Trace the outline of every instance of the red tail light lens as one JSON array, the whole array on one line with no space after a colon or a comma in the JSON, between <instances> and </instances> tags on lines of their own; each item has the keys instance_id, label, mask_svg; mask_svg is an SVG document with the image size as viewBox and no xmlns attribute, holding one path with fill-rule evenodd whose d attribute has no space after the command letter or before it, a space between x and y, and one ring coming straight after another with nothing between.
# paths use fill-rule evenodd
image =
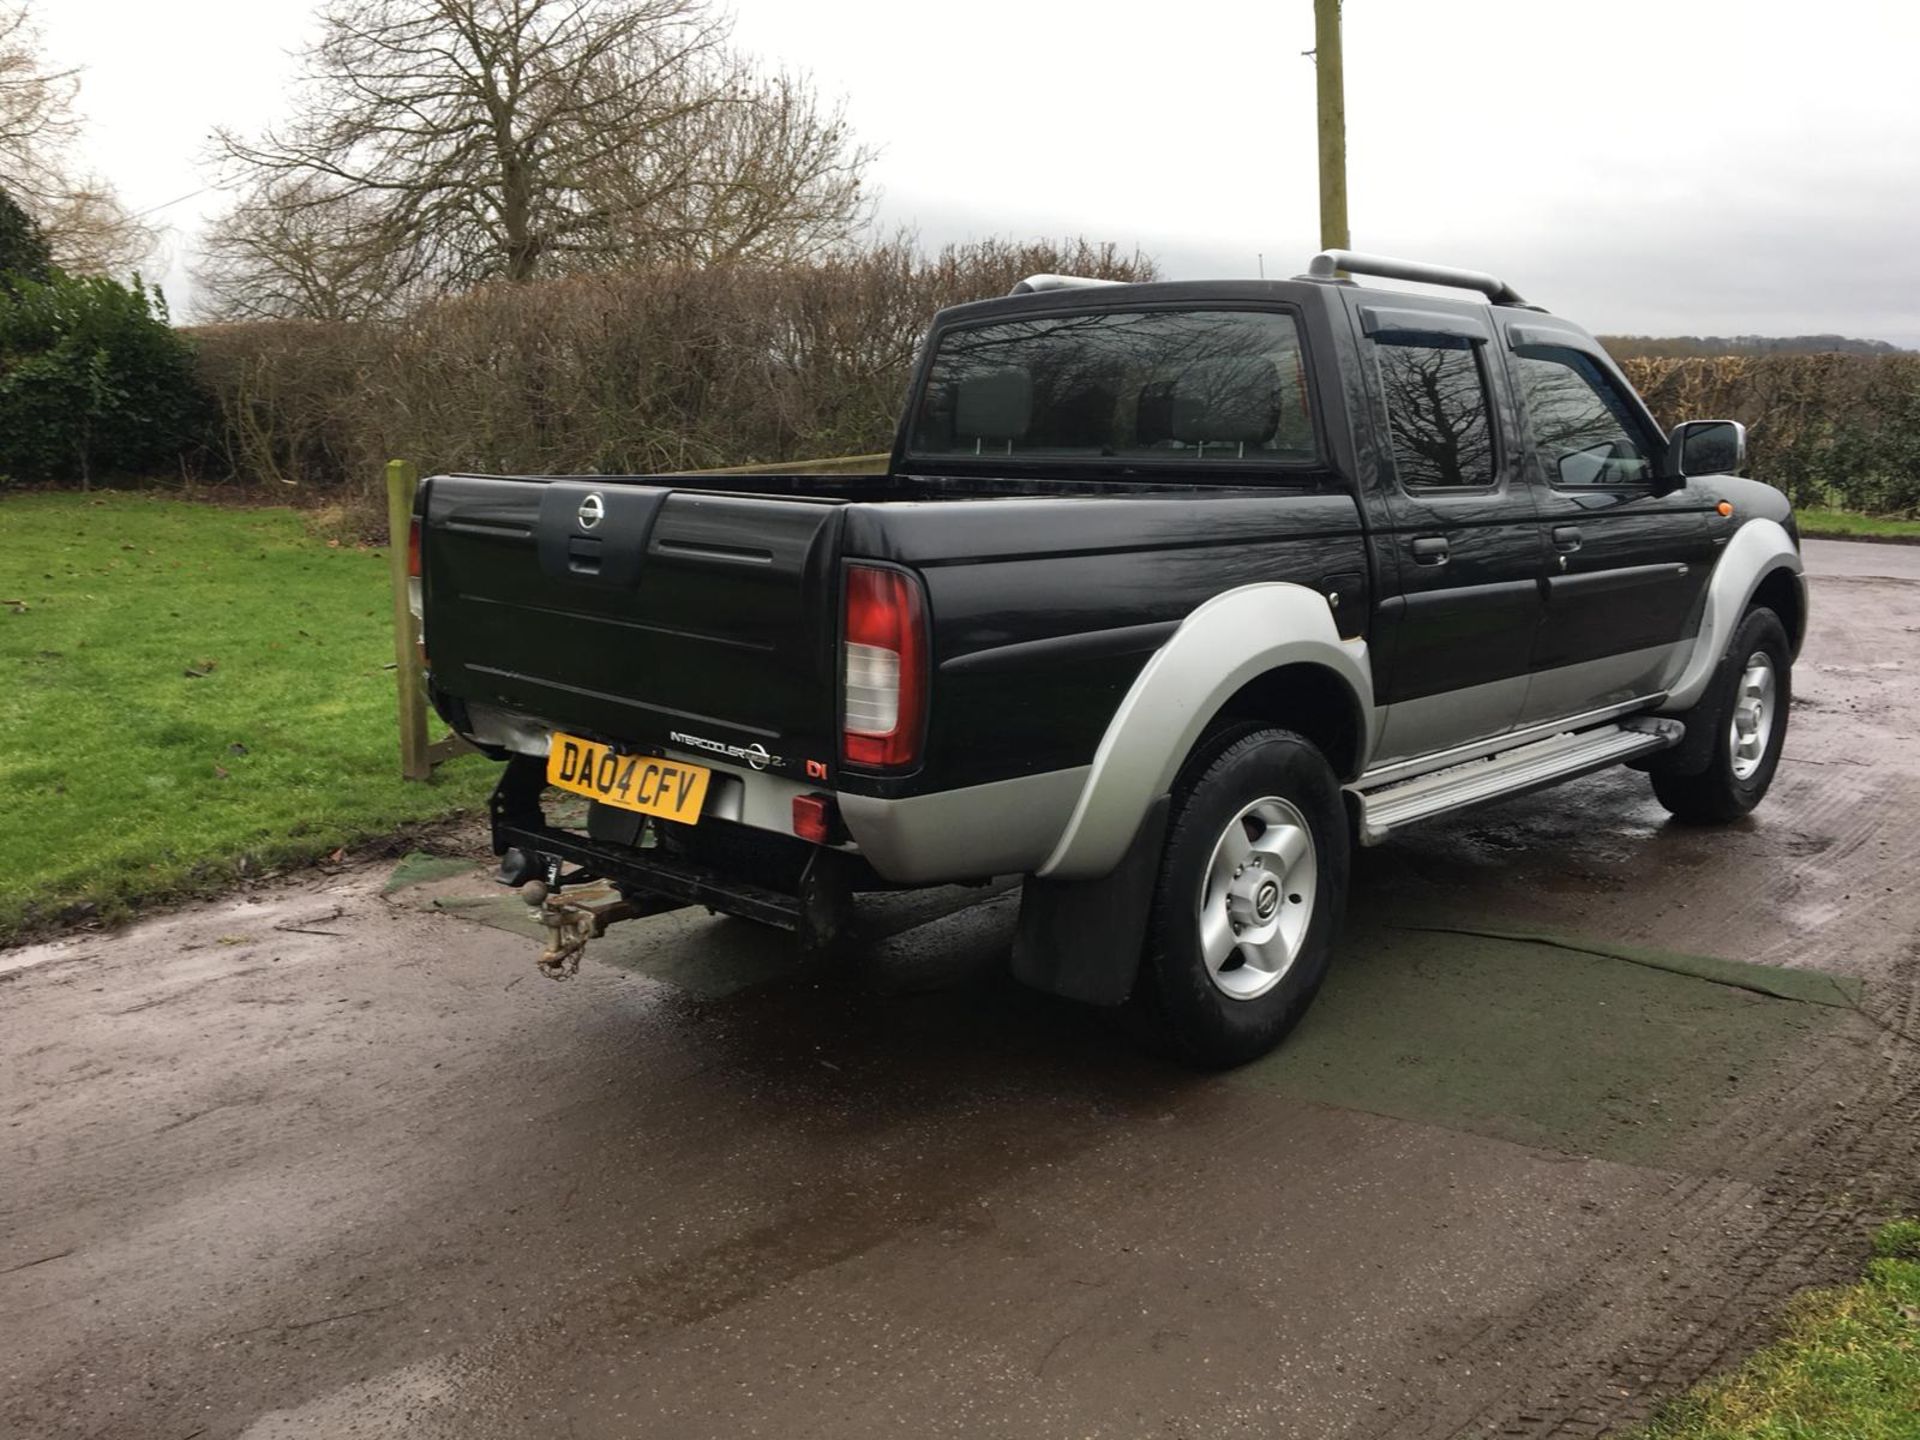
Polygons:
<instances>
[{"instance_id":1,"label":"red tail light lens","mask_svg":"<svg viewBox=\"0 0 1920 1440\"><path fill-rule=\"evenodd\" d=\"M408 533L407 572L408 605L414 622L416 648L422 668L426 668L428 663L423 634L422 537L421 520L416 516L411 519Z\"/></svg>"},{"instance_id":2,"label":"red tail light lens","mask_svg":"<svg viewBox=\"0 0 1920 1440\"><path fill-rule=\"evenodd\" d=\"M902 571L853 564L847 570L844 663L844 756L849 763L897 769L917 762L925 721L926 677L925 607L917 581Z\"/></svg>"}]
</instances>

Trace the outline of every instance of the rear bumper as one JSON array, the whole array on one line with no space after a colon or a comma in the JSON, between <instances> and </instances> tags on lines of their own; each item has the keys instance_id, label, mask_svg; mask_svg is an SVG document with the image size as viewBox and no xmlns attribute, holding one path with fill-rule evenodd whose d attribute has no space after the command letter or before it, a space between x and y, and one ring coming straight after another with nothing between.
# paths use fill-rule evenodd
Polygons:
<instances>
[{"instance_id":1,"label":"rear bumper","mask_svg":"<svg viewBox=\"0 0 1920 1440\"><path fill-rule=\"evenodd\" d=\"M725 820L782 835L792 835L792 803L795 796L820 793L822 787L720 761L707 752L662 746L660 751L702 766L712 772L713 779L703 813L706 817ZM465 722L454 727L478 747L490 753L520 756L545 762L554 726L539 718L474 703L458 713Z\"/></svg>"},{"instance_id":2,"label":"rear bumper","mask_svg":"<svg viewBox=\"0 0 1920 1440\"><path fill-rule=\"evenodd\" d=\"M880 878L902 886L972 881L1031 872L1043 863L1063 832L1090 771L1077 767L891 800L843 792L833 794L853 847ZM793 838L793 799L798 796L831 792L781 776L714 762L710 754L673 751L712 770L715 778L703 816ZM479 746L543 776L551 726L536 718L476 705L462 713L458 729Z\"/></svg>"},{"instance_id":3,"label":"rear bumper","mask_svg":"<svg viewBox=\"0 0 1920 1440\"><path fill-rule=\"evenodd\" d=\"M497 856L522 856L521 879L544 878L549 887L595 880L613 881L629 898L653 900L652 911L696 905L803 934L823 930L833 906L849 891L856 859L838 851L791 842L799 862L769 865L763 874L748 875L749 865L720 866L599 836L549 825L540 804L546 781L543 761L518 755L509 761L491 797L492 849Z\"/></svg>"}]
</instances>

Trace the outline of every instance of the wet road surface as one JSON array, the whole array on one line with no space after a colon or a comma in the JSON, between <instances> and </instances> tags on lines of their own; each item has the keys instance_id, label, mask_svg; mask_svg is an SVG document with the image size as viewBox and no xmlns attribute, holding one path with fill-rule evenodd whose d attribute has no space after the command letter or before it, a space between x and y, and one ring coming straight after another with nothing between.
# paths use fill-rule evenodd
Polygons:
<instances>
[{"instance_id":1,"label":"wet road surface","mask_svg":"<svg viewBox=\"0 0 1920 1440\"><path fill-rule=\"evenodd\" d=\"M881 908L882 937L841 968L801 967L751 925L679 914L633 925L566 986L533 975L530 944L461 908L486 890L457 875L382 895L390 865L290 884L101 935L0 955L0 1429L15 1437L1143 1435L1396 1436L1597 1434L1753 1344L1786 1294L1857 1265L1869 1224L1920 1199L1920 826L1916 826L1920 549L1809 543L1816 611L1780 779L1758 816L1722 832L1669 826L1638 775L1620 771L1417 830L1359 858L1354 929L1322 1001L1281 1056L1228 1077L1191 1077L1139 1056L1094 1016L1021 990L1002 976L1015 905L1010 893L949 892ZM1803 1004L1591 955L1436 934L1432 928L1543 931L1823 973L1846 981L1837 1004Z\"/></svg>"}]
</instances>

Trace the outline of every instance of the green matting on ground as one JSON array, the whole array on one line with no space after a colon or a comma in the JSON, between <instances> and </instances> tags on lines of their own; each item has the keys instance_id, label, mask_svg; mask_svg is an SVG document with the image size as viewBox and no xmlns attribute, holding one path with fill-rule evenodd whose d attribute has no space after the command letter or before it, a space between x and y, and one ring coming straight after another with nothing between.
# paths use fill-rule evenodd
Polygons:
<instances>
[{"instance_id":1,"label":"green matting on ground","mask_svg":"<svg viewBox=\"0 0 1920 1440\"><path fill-rule=\"evenodd\" d=\"M788 945L764 928L741 920L717 925L703 908L695 907L648 920L617 925L589 945L587 960L665 982L700 998L719 999L793 971L796 963ZM526 939L525 973L534 973L534 959L547 934L516 893L492 885L485 868L470 861L415 852L401 859L381 892L409 903Z\"/></svg>"},{"instance_id":2,"label":"green matting on ground","mask_svg":"<svg viewBox=\"0 0 1920 1440\"><path fill-rule=\"evenodd\" d=\"M1378 928L1350 934L1314 1007L1281 1050L1226 1077L1232 1083L1550 1149L1644 1164L1682 1159L1691 1133L1797 1037L1827 1026L1858 1001L1858 983L1804 971L1618 946L1593 939L1444 929Z\"/></svg>"},{"instance_id":3,"label":"green matting on ground","mask_svg":"<svg viewBox=\"0 0 1920 1440\"><path fill-rule=\"evenodd\" d=\"M423 851L411 851L399 861L382 888L382 895L391 896L403 890L432 883L475 871L476 867L474 861L453 857L436 856Z\"/></svg>"},{"instance_id":4,"label":"green matting on ground","mask_svg":"<svg viewBox=\"0 0 1920 1440\"><path fill-rule=\"evenodd\" d=\"M1603 940L1502 930L1375 925L1351 931L1311 1012L1278 1052L1221 1078L1221 1083L1483 1135L1540 1148L1636 1163L1682 1163L1694 1131L1726 1105L1744 1102L1749 1087L1795 1039L1828 1027L1860 1002L1859 982L1821 973L1613 944ZM589 949L589 961L646 976L705 999L719 999L794 972L791 944L750 922L716 922L696 907L613 928ZM417 854L402 859L385 889L407 903L524 937L531 948L544 934L517 896L493 887L473 863Z\"/></svg>"}]
</instances>

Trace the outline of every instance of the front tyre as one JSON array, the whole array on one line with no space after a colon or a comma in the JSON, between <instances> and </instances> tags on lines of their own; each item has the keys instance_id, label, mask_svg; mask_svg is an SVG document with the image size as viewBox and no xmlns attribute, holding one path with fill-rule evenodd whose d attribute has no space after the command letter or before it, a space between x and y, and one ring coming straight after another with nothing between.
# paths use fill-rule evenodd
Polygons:
<instances>
[{"instance_id":1,"label":"front tyre","mask_svg":"<svg viewBox=\"0 0 1920 1440\"><path fill-rule=\"evenodd\" d=\"M1766 795L1778 766L1786 734L1791 700L1791 652L1785 628L1772 610L1760 606L1747 612L1727 649L1730 662L1717 680L1710 705L1703 707L1701 723L1712 726L1714 739L1706 766L1696 774L1652 773L1656 799L1678 819L1691 823L1726 823L1748 814Z\"/></svg>"},{"instance_id":2,"label":"front tyre","mask_svg":"<svg viewBox=\"0 0 1920 1440\"><path fill-rule=\"evenodd\" d=\"M1344 907L1350 872L1349 828L1338 782L1320 752L1302 736L1276 729L1262 729L1217 740L1213 752L1196 755L1176 793L1139 982L1130 1005L1157 1042L1186 1064L1220 1069L1246 1062L1272 1049L1301 1019L1326 973Z\"/></svg>"}]
</instances>

